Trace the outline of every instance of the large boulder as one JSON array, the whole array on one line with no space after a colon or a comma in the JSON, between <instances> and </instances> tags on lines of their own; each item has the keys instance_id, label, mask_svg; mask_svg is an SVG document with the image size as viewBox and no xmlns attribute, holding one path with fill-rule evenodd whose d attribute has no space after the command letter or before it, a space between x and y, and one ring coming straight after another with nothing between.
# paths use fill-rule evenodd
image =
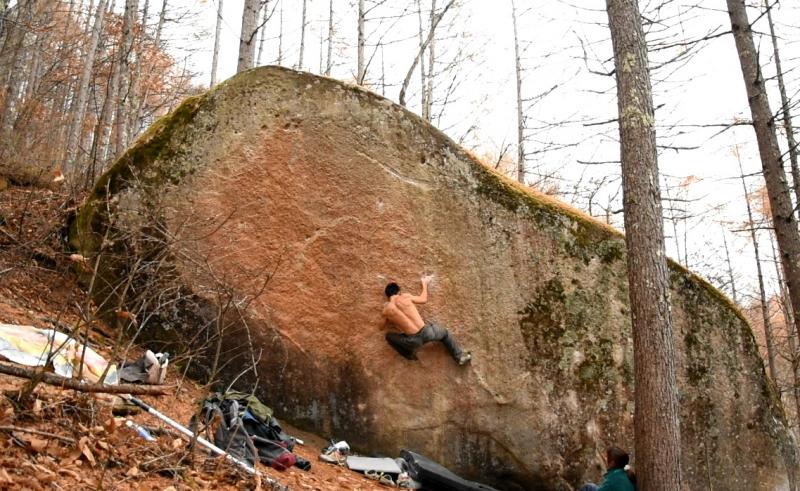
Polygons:
<instances>
[{"instance_id":1,"label":"large boulder","mask_svg":"<svg viewBox=\"0 0 800 491\"><path fill-rule=\"evenodd\" d=\"M191 347L208 375L245 390L253 389L284 419L320 434L345 439L360 451L396 455L405 447L426 454L461 474L506 489L569 489L601 475L601 450L610 443L632 448L633 381L631 332L624 240L620 233L549 198L534 194L487 169L451 140L412 113L371 92L329 79L275 67L247 71L182 105L151 128L100 180L72 226L71 243L100 268L87 281L102 311L125 309L138 315L136 326L117 316L132 331L140 328L148 338ZM691 489L777 489L788 487L796 469L795 449L781 406L766 378L750 327L732 303L702 279L674 264L670 265L680 399L685 479ZM471 366L458 367L439 344L423 347L416 362L404 360L385 343L381 317L384 285L391 280L416 293L422 272L436 275L423 316L446 327L474 354Z\"/></svg>"}]
</instances>

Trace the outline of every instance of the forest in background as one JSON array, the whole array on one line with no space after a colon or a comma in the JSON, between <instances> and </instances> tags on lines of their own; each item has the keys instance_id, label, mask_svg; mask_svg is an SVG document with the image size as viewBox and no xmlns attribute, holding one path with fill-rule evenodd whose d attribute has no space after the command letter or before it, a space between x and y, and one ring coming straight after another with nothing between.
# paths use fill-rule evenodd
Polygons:
<instances>
[{"instance_id":1,"label":"forest in background","mask_svg":"<svg viewBox=\"0 0 800 491\"><path fill-rule=\"evenodd\" d=\"M222 62L236 58L236 72L267 63L307 70L359 84L412 109L480 156L484 163L544 193L557 196L599 219L624 229L622 185L617 128L615 66L606 8L588 8L566 2L501 2L503 24L489 30L476 0L260 0L201 2L134 0L0 0L0 174L15 184L58 185L75 193L84 192L142 131L185 99L228 77ZM664 0L640 3L653 93L666 250L676 261L706 277L741 306L753 323L768 370L796 423L800 405L800 361L791 286L782 242L797 234L796 217L800 194L795 117L800 96L799 7L775 1L748 1L749 25L755 45L755 81L763 84L773 106L765 124L773 130L783 174L783 209L775 211L776 190L770 189L761 171L766 152L758 141L758 119L749 110L742 73L708 84L717 65L738 69L743 50L737 50L729 17L733 3ZM503 106L513 122L505 133L493 131L496 107ZM718 91L727 107L720 112L701 103ZM794 232L774 227L776 213L786 219L787 200ZM559 30L559 22L574 22L578 27ZM225 45L225 37L236 33L236 45ZM504 33L504 48L498 48L497 32Z\"/></svg>"}]
</instances>

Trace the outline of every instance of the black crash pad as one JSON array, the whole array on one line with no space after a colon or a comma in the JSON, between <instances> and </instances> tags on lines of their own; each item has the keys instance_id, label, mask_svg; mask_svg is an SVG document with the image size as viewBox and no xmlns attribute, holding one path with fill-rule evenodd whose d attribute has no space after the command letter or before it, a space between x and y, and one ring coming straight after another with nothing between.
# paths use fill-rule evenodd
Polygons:
<instances>
[{"instance_id":1,"label":"black crash pad","mask_svg":"<svg viewBox=\"0 0 800 491\"><path fill-rule=\"evenodd\" d=\"M401 450L401 457L408 463L407 470L410 476L415 480L420 482L425 490L434 491L497 491L492 487L482 484L464 479L437 463L421 455L411 451L405 450Z\"/></svg>"}]
</instances>

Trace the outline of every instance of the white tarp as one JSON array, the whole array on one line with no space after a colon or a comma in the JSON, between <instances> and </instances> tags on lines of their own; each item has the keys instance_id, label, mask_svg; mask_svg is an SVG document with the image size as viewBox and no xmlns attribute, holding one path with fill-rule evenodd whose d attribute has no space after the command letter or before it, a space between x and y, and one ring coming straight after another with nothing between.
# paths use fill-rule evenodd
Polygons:
<instances>
[{"instance_id":1,"label":"white tarp","mask_svg":"<svg viewBox=\"0 0 800 491\"><path fill-rule=\"evenodd\" d=\"M66 378L71 378L79 372L80 358L83 351L83 345L63 333L51 329L43 330L30 326L14 325L0 323L0 355L12 362L28 366L44 366L50 360L55 373ZM82 374L84 379L90 382L98 382L108 364L105 359L87 345L85 353L85 360ZM119 380L115 365L111 365L108 369L104 382L108 384L118 384Z\"/></svg>"}]
</instances>

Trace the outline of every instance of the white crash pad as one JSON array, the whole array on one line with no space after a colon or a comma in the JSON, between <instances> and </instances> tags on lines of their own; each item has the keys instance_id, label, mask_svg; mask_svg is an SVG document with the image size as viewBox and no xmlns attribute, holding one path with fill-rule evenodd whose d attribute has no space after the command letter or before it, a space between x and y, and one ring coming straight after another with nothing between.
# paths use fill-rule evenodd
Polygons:
<instances>
[{"instance_id":1,"label":"white crash pad","mask_svg":"<svg viewBox=\"0 0 800 491\"><path fill-rule=\"evenodd\" d=\"M373 471L391 474L398 474L402 472L402 470L394 459L390 458L378 458L351 456L347 456L347 465L349 469L360 472Z\"/></svg>"},{"instance_id":2,"label":"white crash pad","mask_svg":"<svg viewBox=\"0 0 800 491\"><path fill-rule=\"evenodd\" d=\"M72 378L80 370L81 356L84 352L84 345L64 333L52 330L42 330L31 326L13 325L0 323L0 357L16 363L28 366L43 366L49 362L53 367L55 373L63 377ZM91 382L97 382L102 374L106 372L107 362L91 348L85 346L85 355L83 375L85 379ZM108 384L118 384L118 378L116 368L113 364L107 371L104 382Z\"/></svg>"}]
</instances>

